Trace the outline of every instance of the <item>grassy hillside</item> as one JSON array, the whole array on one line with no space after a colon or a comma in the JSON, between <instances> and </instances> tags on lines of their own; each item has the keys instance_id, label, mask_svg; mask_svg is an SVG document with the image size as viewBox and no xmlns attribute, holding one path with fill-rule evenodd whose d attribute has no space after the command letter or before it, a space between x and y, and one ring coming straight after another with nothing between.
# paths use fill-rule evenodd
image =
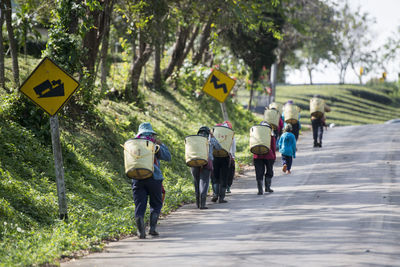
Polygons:
<instances>
[{"instance_id":1,"label":"grassy hillside","mask_svg":"<svg viewBox=\"0 0 400 267\"><path fill-rule=\"evenodd\" d=\"M123 151L120 145L135 135L138 125L144 121L150 121L172 153L172 162L162 164L167 194L163 211L164 215L185 203L193 201L194 196L189 168L184 164L184 137L195 133L202 124L210 126L223 121L219 103L205 95L197 98L187 91L170 89L162 93L144 89L145 101L143 109L117 100L103 100L98 107L96 126L89 127L77 121L73 127L65 122L65 118L60 118L61 134L69 217L68 222L57 220L58 212L54 167L49 129L35 129L35 121L37 114L24 114L24 118L19 120L11 119L15 109L22 108L13 104L21 95L9 95L0 89L0 266L22 266L56 262L61 257L73 256L77 251L101 249L103 240L117 239L135 232L133 215L134 211L129 179L125 178L123 166ZM399 110L390 96L392 92L387 89L375 89L351 85L333 86L279 86L277 93L277 101L283 103L292 98L302 109L302 124L308 124L308 103L310 96L317 93L325 97L332 110L328 117L328 122L340 125L376 123L399 117ZM227 105L229 115L236 133L238 163L243 164L251 162L251 155L248 149L248 129L260 120L229 99ZM26 75L30 72L26 65L21 75ZM40 119L48 120L48 115L42 114ZM123 88L122 84L117 84L118 88Z\"/></svg>"},{"instance_id":2,"label":"grassy hillside","mask_svg":"<svg viewBox=\"0 0 400 267\"><path fill-rule=\"evenodd\" d=\"M57 197L51 141L42 142L34 129L28 129L9 119L9 115L15 107L12 103L19 97L2 94L0 118L0 266L29 265L38 263L55 262L58 258L74 255L75 251L102 249L101 241L135 233L134 217L134 207L130 185L130 180L125 177L123 166L123 150L120 145L135 135L138 125L144 121L150 121L162 140L171 150L173 161L161 165L166 178L164 183L167 192L166 201L162 211L165 214L185 203L193 201L194 197L190 172L184 161L184 136L195 134L201 125L211 126L223 121L219 103L205 95L198 99L185 91L173 90L162 93L145 90L146 101L143 110L133 105L118 101L105 100L97 107L99 120L95 128L91 129L79 123L74 127L66 127L62 117L60 119L62 144L68 205L69 219L68 223L57 220L58 214ZM241 162L248 162L251 158L247 148L248 142L247 135L249 127L255 123L257 119L239 106L228 101L227 106L232 122L237 134L237 156Z\"/></svg>"},{"instance_id":3,"label":"grassy hillside","mask_svg":"<svg viewBox=\"0 0 400 267\"><path fill-rule=\"evenodd\" d=\"M400 117L400 109L396 99L394 90L382 84L371 87L356 85L331 85L277 86L277 102L284 103L291 98L301 109L301 124L310 124L309 105L309 99L315 94L321 95L332 108L331 112L327 114L327 123L334 123L337 125L348 125L371 124L382 123L388 120Z\"/></svg>"}]
</instances>

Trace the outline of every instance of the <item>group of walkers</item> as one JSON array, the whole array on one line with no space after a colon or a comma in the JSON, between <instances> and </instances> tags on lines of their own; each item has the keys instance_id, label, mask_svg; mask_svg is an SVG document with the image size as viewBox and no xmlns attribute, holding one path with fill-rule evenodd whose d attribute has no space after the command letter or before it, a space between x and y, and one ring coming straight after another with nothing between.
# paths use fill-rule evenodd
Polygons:
<instances>
[{"instance_id":1,"label":"group of walkers","mask_svg":"<svg viewBox=\"0 0 400 267\"><path fill-rule=\"evenodd\" d=\"M230 188L232 184L235 171L235 160L236 144L231 123L227 120L222 123L215 125L213 130L206 126L199 127L196 136L203 137L207 145L206 154L201 161L195 160L196 164L186 163L190 166L194 184L197 208L202 210L207 209L206 202L209 189L209 184L211 179L213 193L211 201L217 203L226 203L225 195L230 192ZM258 195L274 192L271 185L274 174L273 166L276 160L276 151L281 152L282 170L285 174L291 174L292 163L297 151L296 145L301 127L300 122L300 109L290 100L281 107L274 102L267 108L280 115L272 120L270 116L264 116L264 120L259 124L271 128L268 148L261 153L253 153L253 160L257 183ZM131 176L132 182L133 197L135 204L135 219L137 226L139 239L146 238L144 218L149 197L150 211L150 225L149 234L155 236L160 235L156 230L157 223L163 203L165 192L162 183L164 178L160 168L160 160L171 161L171 155L168 147L159 140L156 133L149 122L143 122L139 127L136 139L142 139L153 142L157 147L153 155L153 169L149 176ZM323 128L325 123L325 114L331 109L322 101L318 101L317 111L313 112L311 105L315 105L313 100L320 97L316 95L310 102L311 120L314 142L314 147L322 147ZM133 153L125 153L125 168L128 169L126 156ZM142 151L138 150L136 159L140 159ZM218 128L228 132L218 133ZM229 141L227 146L225 140Z\"/></svg>"}]
</instances>

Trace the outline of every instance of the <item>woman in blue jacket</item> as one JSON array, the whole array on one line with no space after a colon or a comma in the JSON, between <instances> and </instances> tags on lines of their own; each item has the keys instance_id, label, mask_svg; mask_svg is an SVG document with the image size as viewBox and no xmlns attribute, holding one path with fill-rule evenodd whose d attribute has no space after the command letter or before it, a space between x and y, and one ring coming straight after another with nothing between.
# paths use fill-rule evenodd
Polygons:
<instances>
[{"instance_id":1,"label":"woman in blue jacket","mask_svg":"<svg viewBox=\"0 0 400 267\"><path fill-rule=\"evenodd\" d=\"M294 157L295 159L296 155L296 139L293 133L292 134L293 129L291 124L287 124L284 129L284 132L278 141L279 151L281 153L283 166L282 171L286 173L286 174L290 174L291 172L292 162Z\"/></svg>"},{"instance_id":2,"label":"woman in blue jacket","mask_svg":"<svg viewBox=\"0 0 400 267\"><path fill-rule=\"evenodd\" d=\"M149 196L150 210L150 227L149 234L155 236L160 234L155 230L162 206L162 182L164 178L160 168L160 160L171 161L171 155L168 147L164 144L156 137L157 133L152 128L151 124L149 122L145 122L139 125L138 132L136 138L140 138L149 140L159 145L160 149L155 155L153 176L142 180L132 179L133 198L135 203L135 219L137 226L140 240L146 237L145 230L144 216L146 211L147 203Z\"/></svg>"}]
</instances>

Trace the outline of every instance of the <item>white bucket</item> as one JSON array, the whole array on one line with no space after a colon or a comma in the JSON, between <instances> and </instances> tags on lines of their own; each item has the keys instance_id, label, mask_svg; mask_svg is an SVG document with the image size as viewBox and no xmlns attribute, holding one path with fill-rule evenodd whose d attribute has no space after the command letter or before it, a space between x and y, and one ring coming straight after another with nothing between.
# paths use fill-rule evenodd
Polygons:
<instances>
[{"instance_id":1,"label":"white bucket","mask_svg":"<svg viewBox=\"0 0 400 267\"><path fill-rule=\"evenodd\" d=\"M270 149L271 139L271 129L269 126L265 125L256 125L250 128L250 151L254 154L260 154L258 155L266 154L268 153Z\"/></svg>"},{"instance_id":2,"label":"white bucket","mask_svg":"<svg viewBox=\"0 0 400 267\"><path fill-rule=\"evenodd\" d=\"M325 103L323 99L314 97L315 98L310 99L310 115L318 118L322 118L325 110Z\"/></svg>"},{"instance_id":3,"label":"white bucket","mask_svg":"<svg viewBox=\"0 0 400 267\"><path fill-rule=\"evenodd\" d=\"M206 165L208 163L208 159L209 147L208 140L206 137L198 135L191 135L185 137L185 160L187 165L191 167L195 167L202 166Z\"/></svg>"},{"instance_id":4,"label":"white bucket","mask_svg":"<svg viewBox=\"0 0 400 267\"><path fill-rule=\"evenodd\" d=\"M272 126L274 130L278 128L279 124L280 116L279 111L275 109L266 109L264 113L264 121L265 121Z\"/></svg>"},{"instance_id":5,"label":"white bucket","mask_svg":"<svg viewBox=\"0 0 400 267\"><path fill-rule=\"evenodd\" d=\"M283 111L284 113L285 122L292 124L293 124L297 123L299 114L299 110L297 106L293 104L286 104Z\"/></svg>"},{"instance_id":6,"label":"white bucket","mask_svg":"<svg viewBox=\"0 0 400 267\"><path fill-rule=\"evenodd\" d=\"M279 111L280 115L282 114L283 110L283 105L279 103L275 102L273 102L269 104L269 109L275 109Z\"/></svg>"},{"instance_id":7,"label":"white bucket","mask_svg":"<svg viewBox=\"0 0 400 267\"><path fill-rule=\"evenodd\" d=\"M224 126L215 126L213 129L213 134L221 146L223 150L215 150L214 148L213 153L214 157L225 157L229 155L229 153L233 140L234 135L234 131L228 127Z\"/></svg>"},{"instance_id":8,"label":"white bucket","mask_svg":"<svg viewBox=\"0 0 400 267\"><path fill-rule=\"evenodd\" d=\"M158 146L152 142L145 139L136 138L127 140L124 145L124 154L125 172L128 177L140 180L143 179L149 178L153 175L154 169L154 157L156 150Z\"/></svg>"}]
</instances>

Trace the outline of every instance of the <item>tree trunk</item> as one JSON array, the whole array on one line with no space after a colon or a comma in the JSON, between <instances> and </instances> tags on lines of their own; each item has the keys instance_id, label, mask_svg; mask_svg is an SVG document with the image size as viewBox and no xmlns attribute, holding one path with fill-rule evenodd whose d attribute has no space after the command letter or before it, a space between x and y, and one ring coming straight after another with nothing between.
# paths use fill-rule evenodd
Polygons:
<instances>
[{"instance_id":1,"label":"tree trunk","mask_svg":"<svg viewBox=\"0 0 400 267\"><path fill-rule=\"evenodd\" d=\"M250 92L249 102L248 106L248 110L251 110L252 106L252 102L254 89L254 79L253 81L254 75L252 75L252 80Z\"/></svg>"},{"instance_id":2,"label":"tree trunk","mask_svg":"<svg viewBox=\"0 0 400 267\"><path fill-rule=\"evenodd\" d=\"M18 53L16 42L13 31L12 21L12 17L11 0L2 0L5 1L5 17L7 28L10 46L11 55L12 59L13 74L14 82L15 87L19 88L20 84L19 77Z\"/></svg>"},{"instance_id":3,"label":"tree trunk","mask_svg":"<svg viewBox=\"0 0 400 267\"><path fill-rule=\"evenodd\" d=\"M166 80L171 76L182 55L184 52L186 41L188 37L191 27L192 26L186 26L188 27L181 26L175 43L173 52L171 58L171 60L168 66L164 71L163 69L163 79Z\"/></svg>"},{"instance_id":4,"label":"tree trunk","mask_svg":"<svg viewBox=\"0 0 400 267\"><path fill-rule=\"evenodd\" d=\"M4 57L3 32L4 16L4 12L3 3L1 3L0 20L0 87L7 91L9 93L10 93L5 86L5 68Z\"/></svg>"},{"instance_id":5,"label":"tree trunk","mask_svg":"<svg viewBox=\"0 0 400 267\"><path fill-rule=\"evenodd\" d=\"M194 45L194 42L197 36L198 36L199 30L200 29L199 26L196 26L192 33L192 35L182 55L178 61L177 65L176 67L178 71L182 66L184 61L188 54L192 49Z\"/></svg>"},{"instance_id":6,"label":"tree trunk","mask_svg":"<svg viewBox=\"0 0 400 267\"><path fill-rule=\"evenodd\" d=\"M199 48L193 57L192 60L193 65L197 65L201 60L205 51L206 51L209 45L209 38L211 34L211 30L212 18L211 16L210 18L207 23L206 23L202 29L202 34L200 38L200 43Z\"/></svg>"},{"instance_id":7,"label":"tree trunk","mask_svg":"<svg viewBox=\"0 0 400 267\"><path fill-rule=\"evenodd\" d=\"M113 7L113 1L111 1L111 2L105 9L104 33L102 41L101 52L101 93L104 94L107 90L108 89L107 82L107 78L109 71L109 65L107 61L108 52L109 44L110 26L112 9Z\"/></svg>"},{"instance_id":8,"label":"tree trunk","mask_svg":"<svg viewBox=\"0 0 400 267\"><path fill-rule=\"evenodd\" d=\"M308 73L310 82L310 85L313 85L312 76L312 70L314 69L310 68L307 68Z\"/></svg>"},{"instance_id":9,"label":"tree trunk","mask_svg":"<svg viewBox=\"0 0 400 267\"><path fill-rule=\"evenodd\" d=\"M108 6L111 5L112 0L104 0L103 5L103 10L98 10L88 11L87 17L93 18L93 24L89 31L85 35L83 39L83 47L85 51L86 56L83 61L84 62L84 66L88 69L89 73L94 74L95 70L95 65L99 49L100 43L102 39L105 30L105 26L107 18L107 14Z\"/></svg>"},{"instance_id":10,"label":"tree trunk","mask_svg":"<svg viewBox=\"0 0 400 267\"><path fill-rule=\"evenodd\" d=\"M155 90L161 90L163 89L162 85L161 64L161 49L162 31L161 26L157 28L157 33L155 37L154 35L154 62L153 81L153 85ZM160 21L158 17L157 20L158 18L157 24L160 25Z\"/></svg>"},{"instance_id":11,"label":"tree trunk","mask_svg":"<svg viewBox=\"0 0 400 267\"><path fill-rule=\"evenodd\" d=\"M139 81L142 70L146 63L149 59L152 53L152 51L151 47L146 44L140 34L139 36L139 55L133 55L132 60L130 72L130 84L131 88L126 88L125 93L125 97L128 102L134 102L137 98L139 94Z\"/></svg>"}]
</instances>

